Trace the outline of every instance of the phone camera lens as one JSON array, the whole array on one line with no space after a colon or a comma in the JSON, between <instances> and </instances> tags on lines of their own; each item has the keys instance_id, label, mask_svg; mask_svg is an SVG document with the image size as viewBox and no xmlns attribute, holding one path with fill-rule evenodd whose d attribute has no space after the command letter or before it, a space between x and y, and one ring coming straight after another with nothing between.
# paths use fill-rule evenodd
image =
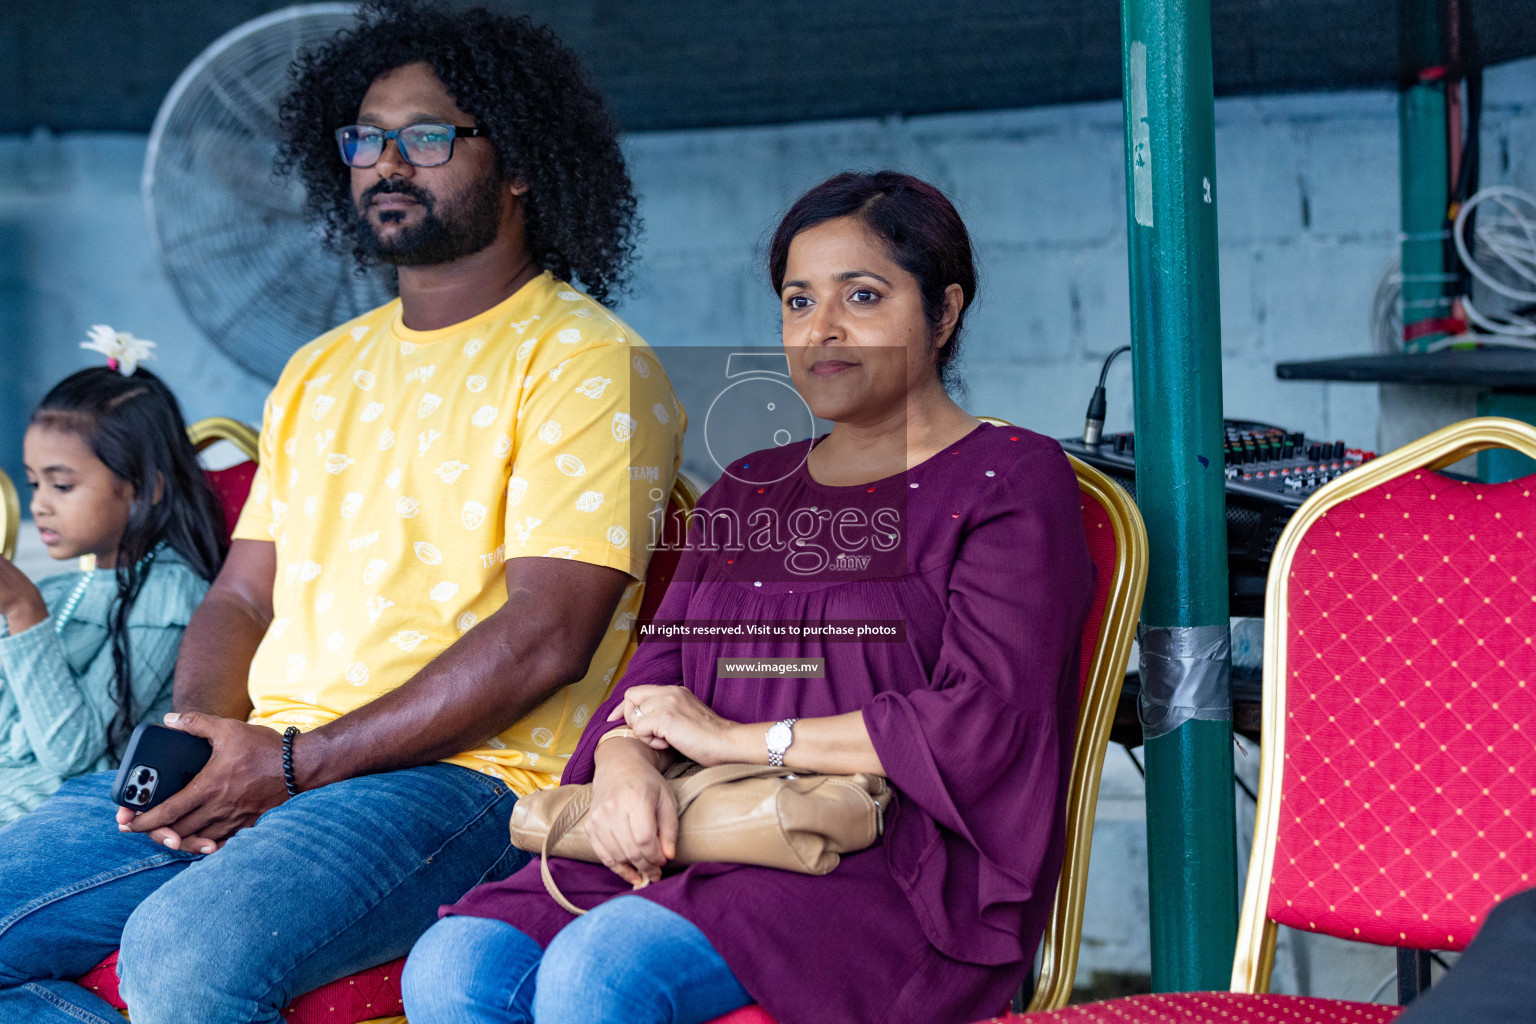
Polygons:
<instances>
[{"instance_id":1,"label":"phone camera lens","mask_svg":"<svg viewBox=\"0 0 1536 1024\"><path fill-rule=\"evenodd\" d=\"M138 774L136 780L139 785L146 785L150 780L150 772L146 769L141 769Z\"/></svg>"},{"instance_id":2,"label":"phone camera lens","mask_svg":"<svg viewBox=\"0 0 1536 1024\"><path fill-rule=\"evenodd\" d=\"M128 802L133 803L137 802L138 792L138 787L134 785L129 785L124 789L123 798Z\"/></svg>"}]
</instances>

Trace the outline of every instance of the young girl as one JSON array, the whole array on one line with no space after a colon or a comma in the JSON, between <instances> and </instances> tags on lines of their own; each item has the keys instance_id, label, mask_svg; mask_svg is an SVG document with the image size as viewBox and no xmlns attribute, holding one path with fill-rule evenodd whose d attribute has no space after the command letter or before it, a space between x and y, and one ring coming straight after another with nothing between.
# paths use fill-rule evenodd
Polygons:
<instances>
[{"instance_id":1,"label":"young girl","mask_svg":"<svg viewBox=\"0 0 1536 1024\"><path fill-rule=\"evenodd\" d=\"M221 506L196 461L177 402L165 384L147 370L114 360L109 366L80 371L54 387L34 414L24 439L24 465L32 493L30 509L49 554L58 561L94 554L95 569L53 576L35 585L11 563L0 557L0 609L9 633L0 635L0 825L38 807L68 777L114 767L134 724L170 710L173 669L183 631L228 550Z\"/></svg>"}]
</instances>

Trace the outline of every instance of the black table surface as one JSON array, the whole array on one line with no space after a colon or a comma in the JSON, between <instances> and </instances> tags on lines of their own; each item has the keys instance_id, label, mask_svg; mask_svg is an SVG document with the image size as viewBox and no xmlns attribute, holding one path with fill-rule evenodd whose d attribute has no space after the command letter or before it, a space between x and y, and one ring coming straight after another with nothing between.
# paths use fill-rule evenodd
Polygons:
<instances>
[{"instance_id":1,"label":"black table surface","mask_svg":"<svg viewBox=\"0 0 1536 1024\"><path fill-rule=\"evenodd\" d=\"M1536 351L1506 348L1468 349L1449 349L1423 354L1367 355L1326 360L1280 363L1275 367L1279 379L1478 387L1517 390L1536 390Z\"/></svg>"}]
</instances>

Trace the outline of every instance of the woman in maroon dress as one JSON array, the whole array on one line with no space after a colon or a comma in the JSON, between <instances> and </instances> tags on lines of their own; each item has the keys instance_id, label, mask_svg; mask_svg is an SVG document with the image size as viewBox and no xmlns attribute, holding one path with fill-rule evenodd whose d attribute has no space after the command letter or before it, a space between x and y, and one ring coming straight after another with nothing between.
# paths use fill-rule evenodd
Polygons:
<instances>
[{"instance_id":1,"label":"woman in maroon dress","mask_svg":"<svg viewBox=\"0 0 1536 1024\"><path fill-rule=\"evenodd\" d=\"M657 621L728 620L772 629L751 639L647 640L575 749L563 782L595 784L587 830L604 863L552 860L553 876L569 900L593 912L573 918L545 893L536 864L468 893L416 945L402 981L411 1024L507 1021L695 1024L755 1000L783 1023L964 1021L998 1012L1027 974L1053 900L1078 695L1077 649L1093 586L1075 478L1058 444L1026 430L982 425L949 396L959 332L976 284L970 244L957 212L938 190L904 174L841 174L801 197L775 232L769 270L782 304L784 342L795 386L816 415L835 424L829 435L743 457L706 493ZM664 872L675 845L676 808L661 772L678 756L702 763L778 763L803 772L884 774L896 789L881 842L821 876L715 862ZM717 657L824 659L824 675L808 678L719 676ZM873 627L875 640L815 629L827 622Z\"/></svg>"}]
</instances>

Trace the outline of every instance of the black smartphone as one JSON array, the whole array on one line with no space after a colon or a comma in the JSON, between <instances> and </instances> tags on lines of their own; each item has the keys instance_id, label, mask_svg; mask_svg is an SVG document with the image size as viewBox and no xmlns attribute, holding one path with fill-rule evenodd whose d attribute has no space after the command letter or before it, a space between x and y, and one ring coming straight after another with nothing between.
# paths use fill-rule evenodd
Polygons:
<instances>
[{"instance_id":1,"label":"black smartphone","mask_svg":"<svg viewBox=\"0 0 1536 1024\"><path fill-rule=\"evenodd\" d=\"M212 753L211 744L204 738L144 721L132 732L110 794L114 802L135 811L145 811L163 802L186 786L206 764Z\"/></svg>"}]
</instances>

